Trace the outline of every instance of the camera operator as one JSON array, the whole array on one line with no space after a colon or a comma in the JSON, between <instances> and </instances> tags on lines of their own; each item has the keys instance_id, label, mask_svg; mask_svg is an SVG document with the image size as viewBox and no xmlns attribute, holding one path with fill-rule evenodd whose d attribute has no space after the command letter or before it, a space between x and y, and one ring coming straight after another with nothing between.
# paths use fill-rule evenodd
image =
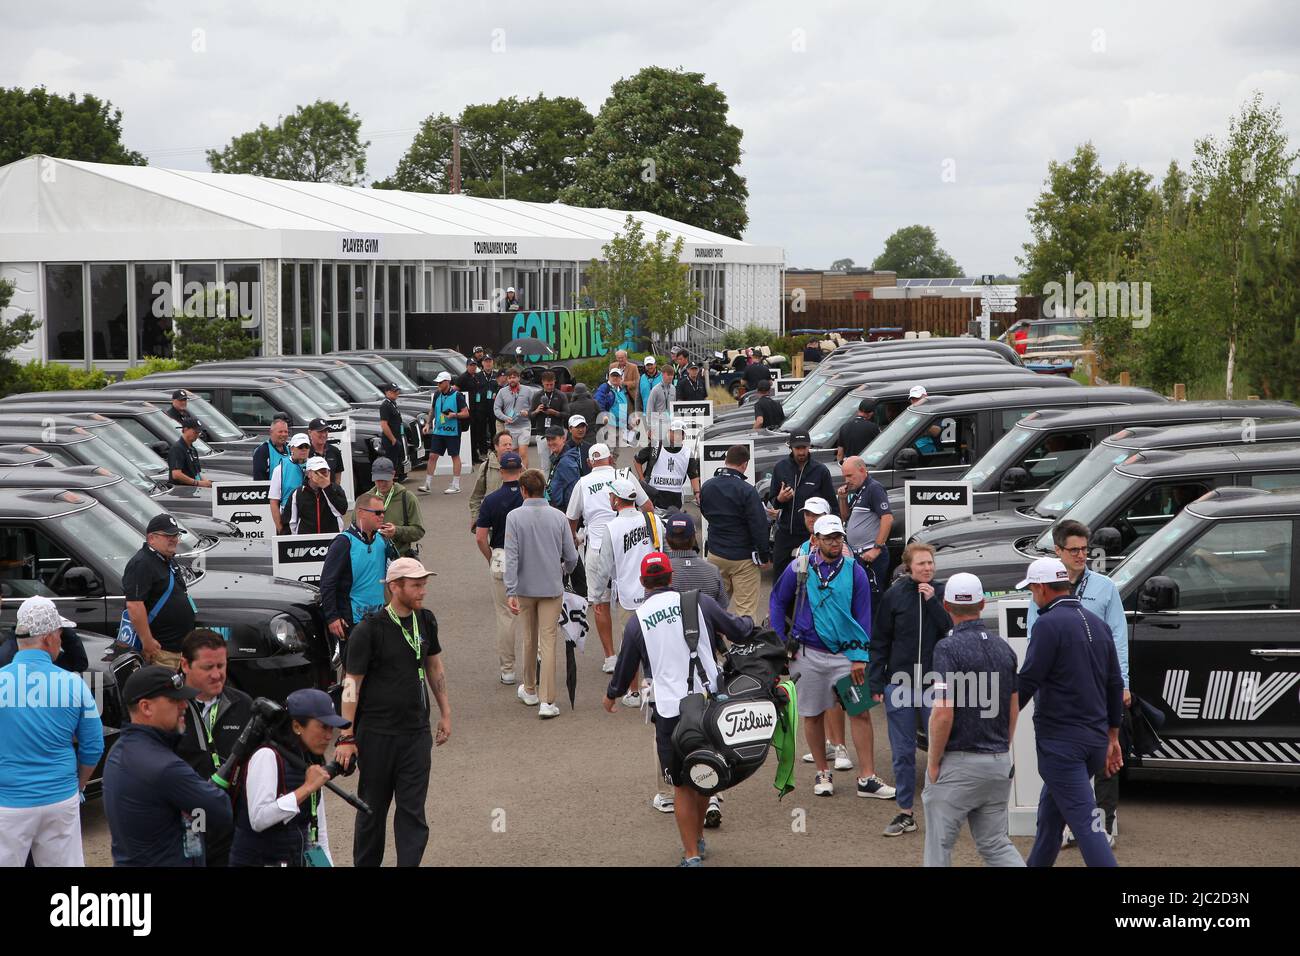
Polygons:
<instances>
[{"instance_id":1,"label":"camera operator","mask_svg":"<svg viewBox=\"0 0 1300 956\"><path fill-rule=\"evenodd\" d=\"M123 698L132 722L123 728L105 763L103 774L104 811L111 832L111 850L115 866L195 867L204 865L204 837L231 830L233 815L230 800L216 785L202 778L174 751L184 726L187 703L198 696L179 673L161 665L147 665L138 670L124 683Z\"/></svg>"},{"instance_id":2,"label":"camera operator","mask_svg":"<svg viewBox=\"0 0 1300 956\"><path fill-rule=\"evenodd\" d=\"M176 751L203 779L210 779L230 755L241 732L253 715L251 697L227 683L228 655L225 639L210 629L195 629L183 640L181 669L187 686L197 691L197 698L186 702L186 719ZM223 867L228 865L232 834L228 832L209 836L206 848L207 867Z\"/></svg>"},{"instance_id":3,"label":"camera operator","mask_svg":"<svg viewBox=\"0 0 1300 956\"><path fill-rule=\"evenodd\" d=\"M266 743L253 753L248 762L236 810L234 838L229 860L232 866L331 866L323 788L332 777L322 758L339 728L350 728L350 722L336 714L331 699L323 690L308 688L292 692L285 701L289 724L273 728Z\"/></svg>"}]
</instances>

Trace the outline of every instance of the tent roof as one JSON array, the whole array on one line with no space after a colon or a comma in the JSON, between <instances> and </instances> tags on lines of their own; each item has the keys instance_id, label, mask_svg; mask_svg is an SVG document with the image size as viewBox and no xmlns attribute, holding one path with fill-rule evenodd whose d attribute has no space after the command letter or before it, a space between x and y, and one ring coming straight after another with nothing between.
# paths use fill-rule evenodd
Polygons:
<instances>
[{"instance_id":1,"label":"tent roof","mask_svg":"<svg viewBox=\"0 0 1300 956\"><path fill-rule=\"evenodd\" d=\"M548 258L591 258L600 256L600 247L621 230L626 213L618 210L389 190L281 180L242 174L224 174L81 162L35 155L0 168L0 261L95 259L284 257L336 258L339 235L380 237L383 259ZM684 260L783 263L780 248L757 246L645 212L632 212L650 236L660 230L684 239ZM516 252L474 252L473 240L517 241Z\"/></svg>"}]
</instances>

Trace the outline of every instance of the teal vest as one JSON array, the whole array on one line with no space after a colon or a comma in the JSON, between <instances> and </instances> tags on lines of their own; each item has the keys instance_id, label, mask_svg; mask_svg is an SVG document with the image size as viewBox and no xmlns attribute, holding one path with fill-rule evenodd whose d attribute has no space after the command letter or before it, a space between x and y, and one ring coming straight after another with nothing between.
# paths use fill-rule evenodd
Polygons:
<instances>
[{"instance_id":1,"label":"teal vest","mask_svg":"<svg viewBox=\"0 0 1300 956\"><path fill-rule=\"evenodd\" d=\"M281 480L280 506L282 511L286 509L293 493L306 482L303 467L286 456L281 456L282 471ZM275 454L274 449L271 454Z\"/></svg>"},{"instance_id":2,"label":"teal vest","mask_svg":"<svg viewBox=\"0 0 1300 956\"><path fill-rule=\"evenodd\" d=\"M290 461L290 454L281 452L277 450L273 443L267 440L266 444L268 448L268 476L273 475L276 467L282 461Z\"/></svg>"},{"instance_id":3,"label":"teal vest","mask_svg":"<svg viewBox=\"0 0 1300 956\"><path fill-rule=\"evenodd\" d=\"M453 437L460 434L459 420L455 416L459 409L459 394L453 387L445 396L439 393L435 393L433 402L435 423L432 432L440 436Z\"/></svg>"},{"instance_id":4,"label":"teal vest","mask_svg":"<svg viewBox=\"0 0 1300 956\"><path fill-rule=\"evenodd\" d=\"M383 581L386 571L388 541L377 533L368 545L359 535L348 531L352 577L350 599L353 624L358 623L368 613L381 607L384 603L384 588Z\"/></svg>"}]
</instances>

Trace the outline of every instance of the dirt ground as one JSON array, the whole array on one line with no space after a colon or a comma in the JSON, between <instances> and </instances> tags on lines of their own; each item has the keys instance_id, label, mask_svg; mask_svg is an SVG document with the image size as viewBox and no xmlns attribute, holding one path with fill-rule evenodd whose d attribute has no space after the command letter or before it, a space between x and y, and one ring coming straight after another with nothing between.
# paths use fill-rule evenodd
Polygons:
<instances>
[{"instance_id":1,"label":"dirt ground","mask_svg":"<svg viewBox=\"0 0 1300 956\"><path fill-rule=\"evenodd\" d=\"M468 530L468 492L444 496L447 479L438 477L433 495L420 495L426 528L422 557L434 572L426 603L438 617L453 713L451 741L435 750L427 807L431 834L423 865L673 865L681 855L672 816L650 808L657 783L651 730L631 708L608 714L600 706L608 677L600 672L602 653L593 627L581 660L575 710L563 699L561 717L544 722L498 682L487 568ZM779 801L772 786L776 761L725 795L723 827L708 834L710 865L837 865L920 866L925 814L917 797L920 831L889 840L880 834L895 812L894 802L856 798L853 772L837 773L835 797L812 797L813 765L799 763L797 789ZM1300 804L1292 790L1181 784L1131 784L1122 788L1117 856L1123 866L1300 865ZM111 866L108 831L100 801L93 801L83 812L86 863L93 866ZM335 865L351 865L353 810L333 796L326 803ZM883 715L873 710L876 772L893 783ZM956 847L955 866L982 865L967 832ZM1082 866L1078 851L1063 851L1057 865ZM1027 854L1031 838L1014 838L1018 849ZM391 826L387 864L393 864Z\"/></svg>"}]
</instances>

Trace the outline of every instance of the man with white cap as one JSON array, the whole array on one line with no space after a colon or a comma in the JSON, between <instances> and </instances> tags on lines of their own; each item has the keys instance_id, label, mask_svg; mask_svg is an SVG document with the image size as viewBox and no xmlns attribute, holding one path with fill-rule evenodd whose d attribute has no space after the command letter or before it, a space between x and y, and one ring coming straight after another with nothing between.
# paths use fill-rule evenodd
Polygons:
<instances>
[{"instance_id":1,"label":"man with white cap","mask_svg":"<svg viewBox=\"0 0 1300 956\"><path fill-rule=\"evenodd\" d=\"M19 649L11 663L0 669L0 867L23 867L30 853L35 866L83 867L79 810L83 792L104 750L102 725L92 691L79 675L59 668L54 662L61 650L63 628L72 626L48 598L38 596L26 599L18 608L16 632Z\"/></svg>"},{"instance_id":2,"label":"man with white cap","mask_svg":"<svg viewBox=\"0 0 1300 956\"><path fill-rule=\"evenodd\" d=\"M791 618L790 635L799 645L789 669L791 676L799 678L798 713L804 720L804 734L817 767L814 795L833 796L833 776L825 756L825 714L843 702L837 684L846 680L865 691L871 618L871 592L865 569L844 554L844 527L840 518L828 514L816 519L806 580L800 580L799 562L789 564L773 588L769 606L770 624L784 641L787 615ZM856 783L860 797L892 799L896 791L875 775L873 730L866 707L850 717L850 727L863 774Z\"/></svg>"},{"instance_id":3,"label":"man with white cap","mask_svg":"<svg viewBox=\"0 0 1300 956\"><path fill-rule=\"evenodd\" d=\"M380 612L365 617L353 630L347 647L340 715L352 724L353 732L338 738L334 758L345 767L359 762L358 795L374 812L356 814L353 856L354 866L379 866L383 862L389 805L395 803L393 833L398 867L419 866L430 834L425 814L433 745L446 744L451 732L451 712L435 615L423 606L430 572L415 558L399 558L389 565L384 576L390 601ZM432 694L440 710L436 731L431 735L428 693Z\"/></svg>"},{"instance_id":4,"label":"man with white cap","mask_svg":"<svg viewBox=\"0 0 1300 956\"><path fill-rule=\"evenodd\" d=\"M985 601L981 582L974 574L959 572L948 578L943 595L944 610L954 623L950 634L935 645L932 667L936 675L928 733L927 784L922 795L926 819L924 866L949 867L952 850L963 826L969 823L977 849L988 866L1021 867L1025 864L1008 836L1008 802L1011 785L1011 747L1019 711L1015 653L1003 638L988 631L980 620Z\"/></svg>"},{"instance_id":5,"label":"man with white cap","mask_svg":"<svg viewBox=\"0 0 1300 956\"><path fill-rule=\"evenodd\" d=\"M631 400L628 388L624 384L623 370L617 365L611 365L608 372L607 381L598 388L593 397L598 407L606 416L606 430L615 444L623 443L631 409Z\"/></svg>"},{"instance_id":6,"label":"man with white cap","mask_svg":"<svg viewBox=\"0 0 1300 956\"><path fill-rule=\"evenodd\" d=\"M933 455L937 453L938 449L936 441L941 433L941 427L937 423L929 426L924 433L914 441L914 447L923 455ZM909 407L915 407L924 403L929 395L924 385L916 384L909 389Z\"/></svg>"},{"instance_id":7,"label":"man with white cap","mask_svg":"<svg viewBox=\"0 0 1300 956\"><path fill-rule=\"evenodd\" d=\"M508 287L502 305L502 311L509 312L518 312L521 308L521 304L517 297L516 291L514 287Z\"/></svg>"},{"instance_id":8,"label":"man with white cap","mask_svg":"<svg viewBox=\"0 0 1300 956\"><path fill-rule=\"evenodd\" d=\"M595 441L591 436L591 430L587 418L581 414L572 414L567 421L567 430L566 447L577 449L579 453L580 469L580 474L584 476L590 472L589 452Z\"/></svg>"},{"instance_id":9,"label":"man with white cap","mask_svg":"<svg viewBox=\"0 0 1300 956\"><path fill-rule=\"evenodd\" d=\"M273 525L279 534L290 533L289 518L291 507L291 499L294 492L306 482L304 466L309 456L310 448L310 437L305 433L297 433L289 440L290 456L279 461L271 474L268 497Z\"/></svg>"},{"instance_id":10,"label":"man with white cap","mask_svg":"<svg viewBox=\"0 0 1300 956\"><path fill-rule=\"evenodd\" d=\"M1107 839L1103 810L1098 808L1090 781L1100 773L1114 774L1124 765L1118 737L1123 715L1123 682L1115 644L1108 625L1073 596L1069 571L1058 557L1036 559L1016 589L1028 587L1040 612L1030 634L1026 658L1017 680L1021 707L1037 697L1034 719L1038 769L1044 782L1038 810L1036 840L1026 863L1030 866L1051 866L1060 850L1064 828L1068 823L1087 866L1116 866L1115 858Z\"/></svg>"},{"instance_id":11,"label":"man with white cap","mask_svg":"<svg viewBox=\"0 0 1300 956\"><path fill-rule=\"evenodd\" d=\"M614 517L614 511L610 504L609 492L611 484L619 475L613 467L613 457L609 446L603 443L595 443L589 450L588 454L591 471L579 480L572 492L566 514L576 541L582 527L582 562L585 572L590 568L605 524ZM598 633L605 655L603 668L604 673L612 673L616 659L613 644L610 610L608 603L597 603L594 614ZM650 499L637 483L637 505L644 510L652 510Z\"/></svg>"},{"instance_id":12,"label":"man with white cap","mask_svg":"<svg viewBox=\"0 0 1300 956\"><path fill-rule=\"evenodd\" d=\"M426 469L426 478L420 489L424 494L431 491L433 477L438 459L445 454L451 456L453 476L445 494L454 494L460 492L461 458L461 423L470 419L470 413L465 394L453 386L450 373L444 370L436 376L436 388L431 397L430 410L423 428L429 452Z\"/></svg>"},{"instance_id":13,"label":"man with white cap","mask_svg":"<svg viewBox=\"0 0 1300 956\"><path fill-rule=\"evenodd\" d=\"M291 534L315 534L338 533L345 524L345 516L348 508L346 495L341 486L333 483L330 466L323 457L308 458L303 467L308 481L295 490L291 497L291 504L288 523Z\"/></svg>"},{"instance_id":14,"label":"man with white cap","mask_svg":"<svg viewBox=\"0 0 1300 956\"><path fill-rule=\"evenodd\" d=\"M645 592L640 579L641 560L649 553L664 551L666 531L663 521L652 511L642 511L636 507L638 492L644 494L638 483L627 477L619 477L610 484L608 494L610 507L616 513L604 525L592 550L591 562L586 568L589 600L595 605L608 604L615 632L622 633L628 616L633 615L644 599ZM641 706L640 690L634 686L622 699L626 706Z\"/></svg>"},{"instance_id":15,"label":"man with white cap","mask_svg":"<svg viewBox=\"0 0 1300 956\"><path fill-rule=\"evenodd\" d=\"M641 410L647 414L651 411L649 401L651 391L663 382L663 378L658 369L657 360L654 355L648 355L642 360L643 369L638 382L638 396Z\"/></svg>"},{"instance_id":16,"label":"man with white cap","mask_svg":"<svg viewBox=\"0 0 1300 956\"><path fill-rule=\"evenodd\" d=\"M686 421L674 418L670 423L663 445L653 443L639 449L634 457L632 467L638 479L649 488L651 499L657 509L668 510L680 510L683 505L685 487L689 483L697 501L700 491L699 464L691 449L684 445Z\"/></svg>"}]
</instances>

